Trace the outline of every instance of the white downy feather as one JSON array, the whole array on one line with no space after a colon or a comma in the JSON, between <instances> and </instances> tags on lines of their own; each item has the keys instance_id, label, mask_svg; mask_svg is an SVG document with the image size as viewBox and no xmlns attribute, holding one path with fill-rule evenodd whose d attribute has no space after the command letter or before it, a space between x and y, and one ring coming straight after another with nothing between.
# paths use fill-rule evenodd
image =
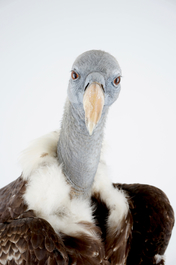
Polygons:
<instances>
[{"instance_id":1,"label":"white downy feather","mask_svg":"<svg viewBox=\"0 0 176 265\"><path fill-rule=\"evenodd\" d=\"M59 137L59 132L55 131L34 141L30 147L23 152L20 161L23 172L22 176L28 183L24 199L28 205L28 209L33 209L38 217L41 217L47 220L57 232L62 232L68 235L73 235L77 232L91 233L79 222L85 222L94 223L92 215L93 210L91 206L90 198L86 199L78 198L79 197L71 198L70 196L71 188L70 184L66 182L66 178L62 172L62 166L58 164L57 153L57 144ZM108 176L107 168L104 162L100 161L92 189L92 196L95 192L99 192L101 198L107 205L110 210L110 215L108 219L108 226L116 226L120 225L121 221L127 214L129 208L125 193L114 188Z\"/></svg>"}]
</instances>

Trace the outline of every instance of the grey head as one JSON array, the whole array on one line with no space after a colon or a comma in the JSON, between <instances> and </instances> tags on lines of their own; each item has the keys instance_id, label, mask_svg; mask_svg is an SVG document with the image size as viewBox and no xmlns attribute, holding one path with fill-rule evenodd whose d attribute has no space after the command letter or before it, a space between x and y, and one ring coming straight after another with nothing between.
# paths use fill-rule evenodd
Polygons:
<instances>
[{"instance_id":1,"label":"grey head","mask_svg":"<svg viewBox=\"0 0 176 265\"><path fill-rule=\"evenodd\" d=\"M109 106L113 104L118 97L121 88L120 84L121 70L119 65L117 61L113 56L106 52L98 50L92 50L84 53L77 57L72 67L72 72L68 87L68 97L70 102L74 105L76 104L76 107L81 114L81 110L85 109L80 116L84 117L84 111L90 112L90 108L92 103L90 99L87 98L87 103L90 107L88 106L83 106L84 102L85 90L93 84L99 84L103 91L103 101L99 107L99 111L97 119L95 117L93 122L88 116L91 114L85 115L86 124L91 135L102 114L107 110ZM90 131L88 127L88 123L90 123ZM90 88L89 97L92 92ZM97 98L99 95L99 90L97 93Z\"/></svg>"},{"instance_id":2,"label":"grey head","mask_svg":"<svg viewBox=\"0 0 176 265\"><path fill-rule=\"evenodd\" d=\"M99 50L91 50L79 55L73 64L72 71L77 74L77 78L73 79L73 74L69 81L68 90L68 97L71 102L77 104L81 106L83 105L83 98L86 88L90 85L95 82L100 84L103 88L104 92L104 106L109 106L114 103L114 102L118 97L120 90L121 86L119 81L121 76L121 70L119 65L117 61L113 56L106 52Z\"/></svg>"},{"instance_id":3,"label":"grey head","mask_svg":"<svg viewBox=\"0 0 176 265\"><path fill-rule=\"evenodd\" d=\"M109 106L113 104L118 97L120 90L120 86L121 70L117 61L113 56L106 52L98 50L91 50L80 55L73 64L68 87L68 98L66 102L61 128L60 136L57 149L59 162L63 165L63 172L67 179L75 190L86 194L90 191L97 169L100 157L105 122Z\"/></svg>"}]
</instances>

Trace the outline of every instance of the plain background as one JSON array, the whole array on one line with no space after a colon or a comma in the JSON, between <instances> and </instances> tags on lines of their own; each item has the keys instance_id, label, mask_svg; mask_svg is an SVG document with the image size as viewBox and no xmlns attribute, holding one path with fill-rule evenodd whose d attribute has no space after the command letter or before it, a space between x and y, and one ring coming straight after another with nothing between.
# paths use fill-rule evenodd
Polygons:
<instances>
[{"instance_id":1,"label":"plain background","mask_svg":"<svg viewBox=\"0 0 176 265\"><path fill-rule=\"evenodd\" d=\"M175 188L176 166L176 61L176 0L93 0L85 1L77 0L73 1L49 0L0 0L0 188L15 179L20 175L21 170L17 163L17 159L21 151L28 145L30 141L46 133L59 128L62 116L71 66L76 57L86 50L97 49L105 50L115 56L119 62L122 69L123 76L121 84L122 88L119 98L111 108L106 126L106 131L105 135L109 145L107 156L114 182L127 183L147 183L161 188L167 195L176 211ZM175 253L176 235L174 231L168 248L166 252L166 265L172 265L176 263Z\"/></svg>"}]
</instances>

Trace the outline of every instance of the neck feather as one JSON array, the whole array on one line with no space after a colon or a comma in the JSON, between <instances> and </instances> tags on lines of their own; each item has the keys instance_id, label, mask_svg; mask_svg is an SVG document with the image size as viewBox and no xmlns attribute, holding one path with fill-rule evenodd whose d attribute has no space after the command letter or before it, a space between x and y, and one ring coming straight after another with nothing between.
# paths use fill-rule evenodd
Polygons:
<instances>
[{"instance_id":1,"label":"neck feather","mask_svg":"<svg viewBox=\"0 0 176 265\"><path fill-rule=\"evenodd\" d=\"M103 130L106 118L107 111L103 113L101 118L92 135L90 136L88 132L85 124L84 111L82 108L72 104L67 100L64 113L58 145L57 149L58 157L59 162L63 165L63 172L66 177L68 182L70 182L74 190L81 194L86 194L90 192L97 169L100 157L102 143L103 137Z\"/></svg>"}]
</instances>

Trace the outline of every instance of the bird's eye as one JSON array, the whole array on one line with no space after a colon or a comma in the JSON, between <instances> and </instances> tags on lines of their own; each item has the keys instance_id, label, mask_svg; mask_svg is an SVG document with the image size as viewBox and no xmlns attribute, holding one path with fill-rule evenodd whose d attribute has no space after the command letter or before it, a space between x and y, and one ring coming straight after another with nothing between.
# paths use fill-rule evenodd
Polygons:
<instances>
[{"instance_id":1,"label":"bird's eye","mask_svg":"<svg viewBox=\"0 0 176 265\"><path fill-rule=\"evenodd\" d=\"M116 87L119 83L120 83L121 79L120 75L119 77L115 78L113 82Z\"/></svg>"},{"instance_id":2,"label":"bird's eye","mask_svg":"<svg viewBox=\"0 0 176 265\"><path fill-rule=\"evenodd\" d=\"M74 71L72 71L71 73L71 77L74 81L75 80L80 76Z\"/></svg>"}]
</instances>

